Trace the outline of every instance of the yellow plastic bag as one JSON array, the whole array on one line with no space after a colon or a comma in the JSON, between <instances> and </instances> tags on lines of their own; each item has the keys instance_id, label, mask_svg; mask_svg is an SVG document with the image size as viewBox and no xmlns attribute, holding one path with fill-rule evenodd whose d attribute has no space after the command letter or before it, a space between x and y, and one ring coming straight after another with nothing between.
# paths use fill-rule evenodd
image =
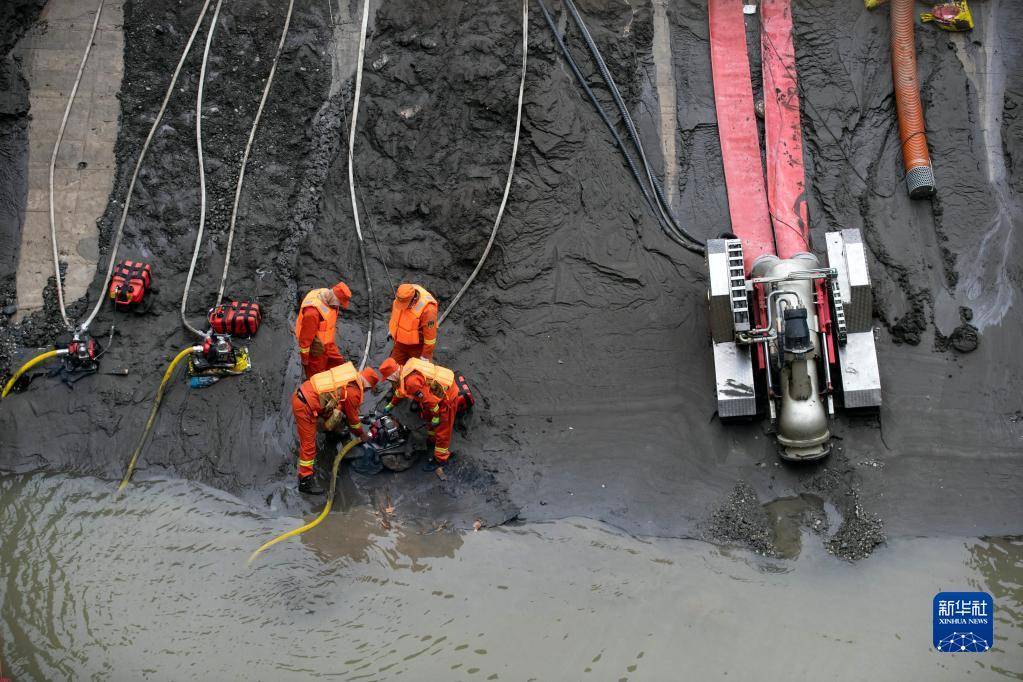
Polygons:
<instances>
[{"instance_id":1,"label":"yellow plastic bag","mask_svg":"<svg viewBox=\"0 0 1023 682\"><path fill-rule=\"evenodd\" d=\"M971 30L974 26L972 14L965 0L957 0L959 1L942 3L934 6L931 11L920 15L921 21L925 23L932 22L943 30L960 32Z\"/></svg>"}]
</instances>

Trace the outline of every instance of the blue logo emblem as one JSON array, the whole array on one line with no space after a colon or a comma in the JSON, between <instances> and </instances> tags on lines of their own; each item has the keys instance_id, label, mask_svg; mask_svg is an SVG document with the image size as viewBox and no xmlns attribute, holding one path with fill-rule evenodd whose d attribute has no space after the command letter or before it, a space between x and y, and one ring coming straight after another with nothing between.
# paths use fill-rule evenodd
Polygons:
<instances>
[{"instance_id":1,"label":"blue logo emblem","mask_svg":"<svg viewBox=\"0 0 1023 682\"><path fill-rule=\"evenodd\" d=\"M955 653L981 653L989 650L994 642L994 604L991 595L985 592L940 592L933 598L933 646L938 652Z\"/></svg>"}]
</instances>

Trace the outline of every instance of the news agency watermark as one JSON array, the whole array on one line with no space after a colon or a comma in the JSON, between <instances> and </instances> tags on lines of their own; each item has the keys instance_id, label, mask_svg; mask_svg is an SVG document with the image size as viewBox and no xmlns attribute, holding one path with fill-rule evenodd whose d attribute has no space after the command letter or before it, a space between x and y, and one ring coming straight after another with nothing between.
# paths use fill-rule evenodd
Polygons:
<instances>
[{"instance_id":1,"label":"news agency watermark","mask_svg":"<svg viewBox=\"0 0 1023 682\"><path fill-rule=\"evenodd\" d=\"M933 645L936 651L946 653L982 653L988 651L994 643L994 604L992 596L985 592L940 592L933 598Z\"/></svg>"}]
</instances>

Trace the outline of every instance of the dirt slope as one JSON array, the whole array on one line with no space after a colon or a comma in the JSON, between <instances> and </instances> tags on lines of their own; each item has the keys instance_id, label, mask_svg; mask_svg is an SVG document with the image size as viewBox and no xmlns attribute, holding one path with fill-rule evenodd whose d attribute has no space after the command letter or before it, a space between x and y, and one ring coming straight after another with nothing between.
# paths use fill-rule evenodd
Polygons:
<instances>
[{"instance_id":1,"label":"dirt slope","mask_svg":"<svg viewBox=\"0 0 1023 682\"><path fill-rule=\"evenodd\" d=\"M940 194L933 202L910 202L904 192L887 50L887 14L818 0L795 7L797 66L804 89L804 125L813 236L819 246L827 229L862 227L871 247L886 403L879 419L838 419L838 451L822 466L792 467L779 464L763 424L724 427L716 420L701 261L664 240L607 133L565 68L539 12L532 11L522 148L498 246L471 293L442 329L438 360L462 370L480 393L483 408L456 447L463 457L444 482L418 472L345 482L354 495L395 500L402 513L466 526L476 517L495 524L517 514L532 520L582 514L637 532L675 536L699 534L739 481L763 501L812 492L840 511L853 557L879 539L878 518L895 534L1019 532L1023 522L1014 500L1021 481L1020 364L1010 344L1021 328L1020 307L991 304L997 285L1019 298L1021 257L1012 222L995 227L988 255L977 252L978 234L1009 206L990 178L991 148L976 131L985 110L963 62L1002 60L1004 103L996 112L1008 188L1021 188L1012 163L1021 157L1019 39L1007 27L980 33L1008 9L990 2L978 13L978 32L966 38L921 27L918 39L928 130ZM417 279L445 300L458 289L486 241L502 191L511 143L520 54L518 4L429 0L413 5L382 3L374 13L367 55L355 167L377 296L367 301L354 238L344 153L346 95L329 99L328 19L324 4L300 2L248 180L247 209L231 292L260 298L270 315L253 346L254 373L201 391L173 388L145 458L144 476L165 473L201 480L259 502L292 483L291 421L286 402L299 374L290 346L289 318L299 291L342 276L356 294L343 330L344 348L357 356L371 310L375 316L374 364L382 360L389 283ZM187 341L175 317L198 210L192 112L199 53L191 57L145 171L129 225L126 252L155 260L161 292L156 316L126 319L106 367L130 367L130 377L91 377L72 391L42 380L0 409L0 466L68 469L118 476L166 359ZM218 29L207 99L213 234L223 233L240 152L284 8L266 2L225 7L226 24ZM681 221L698 235L716 235L729 227L713 106L706 19L699 2L670 6L678 113ZM152 1L126 7L127 53L118 202L133 156L199 2L169 10ZM592 0L579 3L640 125L647 149L659 169L649 5ZM963 306L985 311L978 351L963 356L948 348ZM222 255L221 240L213 241L196 291L211 292ZM592 83L599 81L573 30L568 41ZM970 291L958 287L966 271L981 273ZM193 317L211 302L194 295ZM112 204L103 222L107 231L119 208ZM759 28L747 18L752 45Z\"/></svg>"}]
</instances>

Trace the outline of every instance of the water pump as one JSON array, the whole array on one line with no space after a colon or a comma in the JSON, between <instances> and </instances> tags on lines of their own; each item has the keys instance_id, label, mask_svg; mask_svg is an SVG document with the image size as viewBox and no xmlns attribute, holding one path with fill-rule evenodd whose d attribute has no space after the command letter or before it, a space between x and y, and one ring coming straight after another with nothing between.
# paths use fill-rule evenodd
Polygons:
<instances>
[{"instance_id":1,"label":"water pump","mask_svg":"<svg viewBox=\"0 0 1023 682\"><path fill-rule=\"evenodd\" d=\"M877 409L881 403L881 389L872 322L872 300L865 248L859 230L849 229L827 233L827 266L822 268L817 256L803 252L784 259L769 254L758 257L746 273L741 239L709 239L706 253L710 284L708 295L716 377L718 412L722 420L755 418L766 415L771 421L783 459L814 460L830 453L829 419L835 415L836 401L846 409Z\"/></svg>"},{"instance_id":2,"label":"water pump","mask_svg":"<svg viewBox=\"0 0 1023 682\"><path fill-rule=\"evenodd\" d=\"M81 372L89 373L94 372L98 369L98 359L102 351L97 341L89 336L87 332L77 332L67 346L67 353L63 356L64 366L67 371L76 373Z\"/></svg>"}]
</instances>

